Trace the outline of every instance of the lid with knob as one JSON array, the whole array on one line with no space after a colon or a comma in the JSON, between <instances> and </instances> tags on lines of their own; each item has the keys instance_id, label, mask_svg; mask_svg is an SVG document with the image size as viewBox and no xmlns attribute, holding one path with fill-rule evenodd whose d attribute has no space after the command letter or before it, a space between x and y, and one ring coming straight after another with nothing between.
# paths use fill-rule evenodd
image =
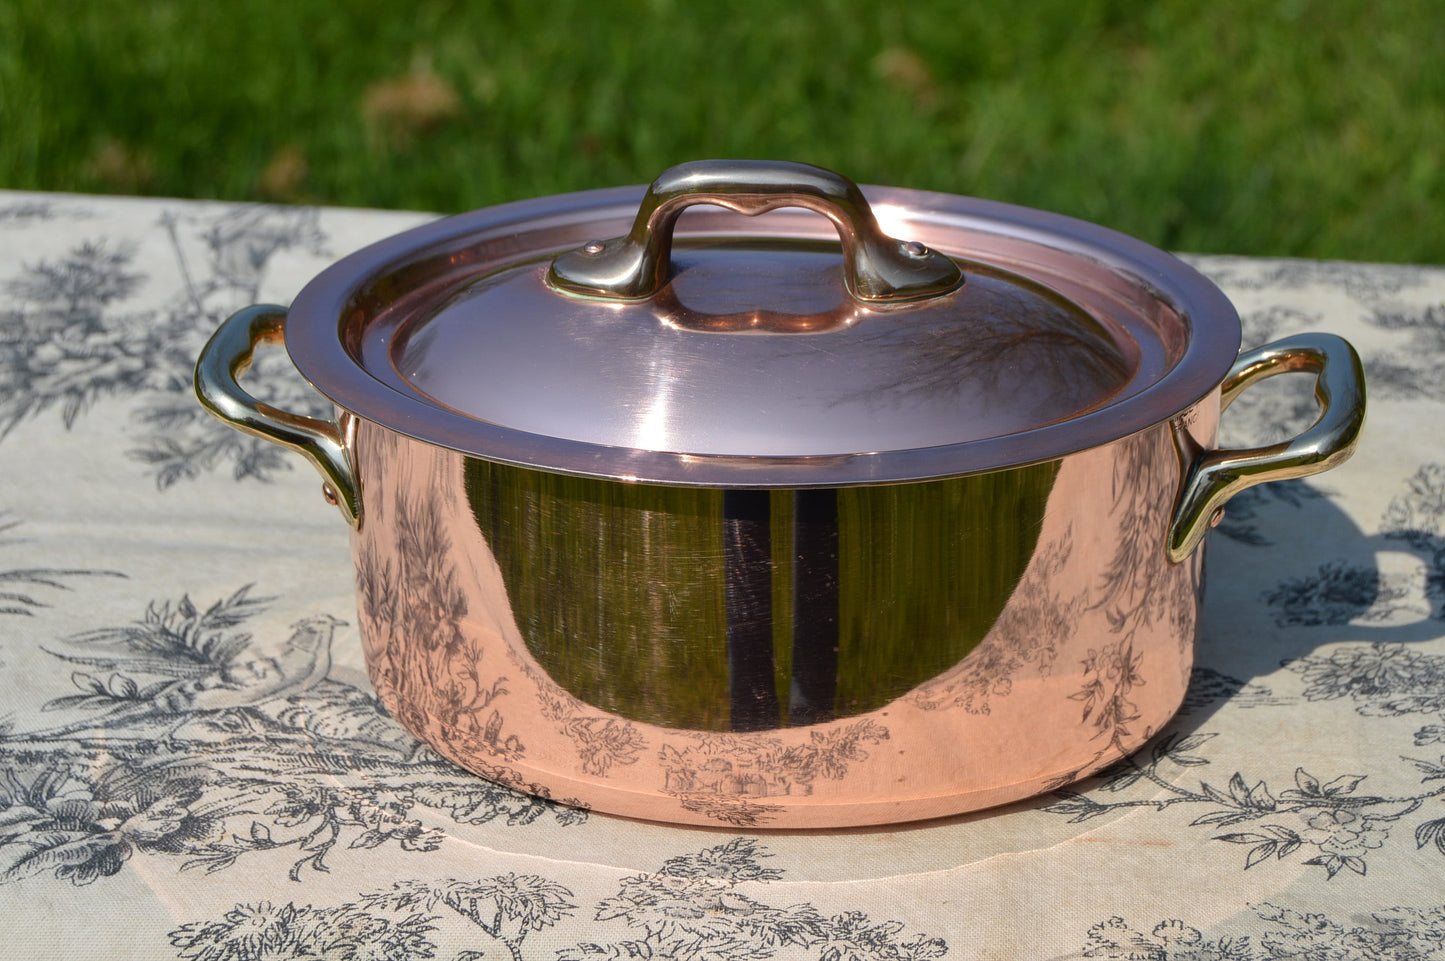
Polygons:
<instances>
[{"instance_id":1,"label":"lid with knob","mask_svg":"<svg viewBox=\"0 0 1445 961\"><path fill-rule=\"evenodd\" d=\"M286 339L296 364L321 391L352 412L414 436L491 459L574 474L705 486L840 486L949 476L1044 460L1118 438L1172 416L1216 387L1238 349L1238 319L1223 294L1178 259L1102 228L1035 211L938 194L860 187L834 173L799 163L712 160L673 167L646 189L595 191L501 206L431 224L368 248L324 272L295 300Z\"/></svg>"}]
</instances>

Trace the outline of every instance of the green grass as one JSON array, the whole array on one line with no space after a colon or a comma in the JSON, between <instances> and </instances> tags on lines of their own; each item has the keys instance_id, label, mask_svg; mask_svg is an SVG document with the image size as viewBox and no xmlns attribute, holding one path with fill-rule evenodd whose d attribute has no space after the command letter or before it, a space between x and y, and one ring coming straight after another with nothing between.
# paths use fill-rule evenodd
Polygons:
<instances>
[{"instance_id":1,"label":"green grass","mask_svg":"<svg viewBox=\"0 0 1445 961\"><path fill-rule=\"evenodd\" d=\"M528 196L648 180L671 162L715 156L779 157L823 164L861 180L973 194L1065 212L1109 225L1174 250L1445 263L1445 5L1436 0L1232 0L972 2L600 2L257 2L5 0L0 5L0 186L430 209L451 212ZM374 85L420 75L412 100Z\"/></svg>"}]
</instances>

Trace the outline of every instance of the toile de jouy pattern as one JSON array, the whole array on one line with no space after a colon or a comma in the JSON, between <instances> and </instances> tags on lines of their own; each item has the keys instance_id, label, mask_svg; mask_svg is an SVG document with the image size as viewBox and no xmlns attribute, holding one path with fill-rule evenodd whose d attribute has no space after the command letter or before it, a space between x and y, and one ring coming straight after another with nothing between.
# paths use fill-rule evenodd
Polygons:
<instances>
[{"instance_id":1,"label":"toile de jouy pattern","mask_svg":"<svg viewBox=\"0 0 1445 961\"><path fill-rule=\"evenodd\" d=\"M1129 705L1155 686L1125 628L1100 639L1085 663L1062 663L1043 612L1071 611L1067 597L1014 606L1016 645L989 649L913 701L917 709L1003 710L1013 683L1061 671L1093 679L1070 705L1094 730L1104 772L1041 797L980 815L888 829L767 834L765 785L749 791L725 740L672 741L673 758L645 732L556 695L525 725L505 710L511 690L546 684L504 653L485 677L454 670L458 624L477 615L451 584L397 564L352 573L344 526L304 464L205 418L190 399L190 367L204 338L229 311L257 301L284 302L334 257L422 220L403 214L0 193L0 932L7 956L152 958L723 959L766 958L836 961L1073 957L1183 961L1433 958L1445 941L1445 269L1204 257L1192 259L1237 302L1249 345L1311 329L1345 334L1364 357L1372 404L1360 455L1323 478L1268 485L1235 498L1210 541L1207 596L1184 710L1161 732L1133 732ZM548 738L563 738L583 771L600 776L659 763L680 800L721 807L711 830L644 824L583 811L468 775L417 742L384 707L360 654L361 624L400 617L421 638L452 727L491 747L500 772ZM1259 444L1290 436L1313 416L1310 388L1282 377L1243 393L1222 424L1225 443ZM1187 580L1142 585L1121 556L1106 612L1126 625L1176 616ZM858 718L799 769L823 786L829 769L896 746L870 718ZM263 352L248 383L262 398L323 415L328 405ZM418 556L438 549L425 504L408 504ZM1126 759L1116 747L1137 734L1153 738ZM1061 532L1055 564L1082 549Z\"/></svg>"},{"instance_id":2,"label":"toile de jouy pattern","mask_svg":"<svg viewBox=\"0 0 1445 961\"><path fill-rule=\"evenodd\" d=\"M434 957L443 937L470 945L453 956L479 960L491 951L517 961L529 956L523 947L534 932L557 928L551 955L561 961L600 961L624 958L671 958L680 961L738 961L787 957L868 961L931 961L949 952L944 940L913 932L896 920L877 920L856 909L829 916L810 903L772 904L765 883L782 878L782 869L765 864L771 853L756 840L741 837L696 852L670 857L653 871L621 878L614 894L583 907L570 887L540 875L511 873L472 880L445 879L399 881L340 905L317 908L289 903L238 904L220 918L186 924L169 933L182 958L252 957L260 945L275 957L324 957L328 951L375 957ZM561 936L581 930L587 939L573 943Z\"/></svg>"}]
</instances>

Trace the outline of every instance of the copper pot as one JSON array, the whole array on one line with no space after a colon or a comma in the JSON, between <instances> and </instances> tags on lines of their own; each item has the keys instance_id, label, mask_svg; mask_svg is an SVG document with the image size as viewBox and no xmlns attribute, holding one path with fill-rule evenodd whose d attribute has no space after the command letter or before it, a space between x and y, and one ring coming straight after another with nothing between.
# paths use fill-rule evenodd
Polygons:
<instances>
[{"instance_id":1,"label":"copper pot","mask_svg":"<svg viewBox=\"0 0 1445 961\"><path fill-rule=\"evenodd\" d=\"M773 827L863 825L932 817L1008 802L1088 775L1140 746L1178 709L1188 681L1202 589L1202 537L1229 497L1258 482L1325 471L1353 452L1364 415L1364 378L1353 348L1333 335L1298 336L1238 357L1239 319L1224 295L1184 263L1125 236L1055 215L959 197L856 185L831 172L796 164L734 161L682 164L643 188L594 191L499 206L429 224L354 253L318 276L287 310L260 305L238 313L219 328L197 363L197 395L217 417L306 454L351 525L367 668L384 703L409 729L455 763L520 790L617 814L670 821ZM1254 450L1216 450L1220 409L1254 380L1300 369L1316 373L1320 419L1296 439ZM258 343L284 340L299 371L338 406L334 424L275 410L237 384Z\"/></svg>"}]
</instances>

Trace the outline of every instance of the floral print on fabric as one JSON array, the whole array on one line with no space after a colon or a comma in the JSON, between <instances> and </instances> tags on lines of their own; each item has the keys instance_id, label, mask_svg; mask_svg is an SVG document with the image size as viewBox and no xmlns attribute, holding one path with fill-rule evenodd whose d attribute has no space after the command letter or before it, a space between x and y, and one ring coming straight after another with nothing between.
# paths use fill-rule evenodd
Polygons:
<instances>
[{"instance_id":1,"label":"floral print on fabric","mask_svg":"<svg viewBox=\"0 0 1445 961\"><path fill-rule=\"evenodd\" d=\"M333 908L264 902L239 904L216 920L187 923L169 933L182 958L203 961L329 957L513 959L543 956L522 950L533 933L555 927L588 938L548 953L558 961L616 961L653 958L680 961L765 961L772 958L817 961L933 961L949 953L946 941L910 931L899 921L878 921L858 909L830 915L809 903L778 904L770 898L767 883L783 878L783 870L762 864L771 854L753 839L739 838L697 852L668 859L657 872L625 877L616 893L583 910L575 893L562 883L534 874L507 874L475 880L405 881ZM443 940L460 949L454 954L439 954Z\"/></svg>"},{"instance_id":2,"label":"floral print on fabric","mask_svg":"<svg viewBox=\"0 0 1445 961\"><path fill-rule=\"evenodd\" d=\"M283 636L255 636L245 626L272 602L244 587L203 607L189 598L153 602L131 623L98 628L63 640L48 653L71 667L72 693L57 695L44 706L51 723L0 730L0 885L44 873L80 886L117 874L136 853L175 859L180 870L221 871L259 852L291 851L293 880L306 869L325 872L334 853L391 846L414 854L436 850L447 836L437 822L525 825L544 817L563 825L582 824L587 814L528 797L461 771L416 742L389 717L372 694L330 678L332 637L341 621L325 613L304 619Z\"/></svg>"}]
</instances>

